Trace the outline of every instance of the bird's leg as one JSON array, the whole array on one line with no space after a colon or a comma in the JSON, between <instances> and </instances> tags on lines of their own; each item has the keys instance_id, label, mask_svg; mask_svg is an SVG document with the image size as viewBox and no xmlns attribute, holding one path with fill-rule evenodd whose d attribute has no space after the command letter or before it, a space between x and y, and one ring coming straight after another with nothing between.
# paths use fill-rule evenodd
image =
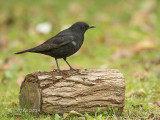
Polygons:
<instances>
[{"instance_id":1,"label":"bird's leg","mask_svg":"<svg viewBox=\"0 0 160 120\"><path fill-rule=\"evenodd\" d=\"M67 62L66 58L63 58L66 63L67 63L70 68L70 70L75 70L75 69L71 67L71 65Z\"/></svg>"},{"instance_id":2,"label":"bird's leg","mask_svg":"<svg viewBox=\"0 0 160 120\"><path fill-rule=\"evenodd\" d=\"M58 70L59 71L61 71L59 67L57 58L55 58Z\"/></svg>"}]
</instances>

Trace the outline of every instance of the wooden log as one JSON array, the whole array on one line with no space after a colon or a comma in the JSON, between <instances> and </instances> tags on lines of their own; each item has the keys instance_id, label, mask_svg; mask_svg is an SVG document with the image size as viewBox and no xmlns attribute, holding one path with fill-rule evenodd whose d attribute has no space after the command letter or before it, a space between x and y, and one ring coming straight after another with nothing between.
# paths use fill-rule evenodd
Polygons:
<instances>
[{"instance_id":1,"label":"wooden log","mask_svg":"<svg viewBox=\"0 0 160 120\"><path fill-rule=\"evenodd\" d=\"M121 114L124 106L125 94L125 83L123 74L120 73L119 70L109 69L92 69L90 70L81 70L77 72L73 71L67 71L59 72L56 70L49 72L38 72L27 75L21 86L20 90L19 101L22 108L26 108L33 112L40 111L38 112L51 113L56 113L63 114L64 112L68 112L73 110L78 112L81 113L93 113L96 108L98 107L102 110L106 110L108 106L112 107L116 108L115 107L119 109L119 113Z\"/></svg>"}]
</instances>

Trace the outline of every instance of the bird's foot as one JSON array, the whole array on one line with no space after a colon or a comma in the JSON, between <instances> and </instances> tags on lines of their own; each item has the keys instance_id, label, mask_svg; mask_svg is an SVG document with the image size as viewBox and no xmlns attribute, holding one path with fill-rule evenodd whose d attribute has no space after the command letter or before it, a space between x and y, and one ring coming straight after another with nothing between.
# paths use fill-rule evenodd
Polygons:
<instances>
[{"instance_id":1,"label":"bird's foot","mask_svg":"<svg viewBox=\"0 0 160 120\"><path fill-rule=\"evenodd\" d=\"M62 72L62 70L58 69L57 68L57 72Z\"/></svg>"},{"instance_id":2,"label":"bird's foot","mask_svg":"<svg viewBox=\"0 0 160 120\"><path fill-rule=\"evenodd\" d=\"M70 68L71 71L75 71L77 70L71 67Z\"/></svg>"},{"instance_id":3,"label":"bird's foot","mask_svg":"<svg viewBox=\"0 0 160 120\"><path fill-rule=\"evenodd\" d=\"M71 67L70 68L71 71L75 71L78 72L80 70L76 69L75 69Z\"/></svg>"}]
</instances>

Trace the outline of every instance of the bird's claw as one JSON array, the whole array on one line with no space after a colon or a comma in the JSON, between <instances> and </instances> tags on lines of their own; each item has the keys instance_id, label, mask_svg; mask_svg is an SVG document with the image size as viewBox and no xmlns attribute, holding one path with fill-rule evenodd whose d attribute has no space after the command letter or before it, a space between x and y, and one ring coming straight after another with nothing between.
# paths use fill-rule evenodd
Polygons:
<instances>
[{"instance_id":1,"label":"bird's claw","mask_svg":"<svg viewBox=\"0 0 160 120\"><path fill-rule=\"evenodd\" d=\"M79 70L78 69L70 68L71 71L75 71L78 72Z\"/></svg>"},{"instance_id":2,"label":"bird's claw","mask_svg":"<svg viewBox=\"0 0 160 120\"><path fill-rule=\"evenodd\" d=\"M57 70L58 72L62 72L62 70L58 69Z\"/></svg>"}]
</instances>

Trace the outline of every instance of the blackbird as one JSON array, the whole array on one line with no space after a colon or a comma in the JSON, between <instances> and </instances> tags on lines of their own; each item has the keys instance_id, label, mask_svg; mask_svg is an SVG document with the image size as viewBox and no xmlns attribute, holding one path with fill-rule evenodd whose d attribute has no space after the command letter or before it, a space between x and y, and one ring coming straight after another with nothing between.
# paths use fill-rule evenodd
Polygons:
<instances>
[{"instance_id":1,"label":"blackbird","mask_svg":"<svg viewBox=\"0 0 160 120\"><path fill-rule=\"evenodd\" d=\"M37 46L33 48L29 49L19 52L18 52L14 54L19 54L27 52L39 53L43 54L48 55L55 58L58 70L60 71L60 70L57 59L62 58L63 58L66 63L67 63L70 68L70 70L76 70L71 67L71 65L67 62L66 58L72 55L78 51L81 47L83 43L84 39L84 34L88 29L96 27L92 25L88 25L87 23L83 22L77 22L70 27L62 31L55 36L49 39L43 43L38 46Z\"/></svg>"}]
</instances>

